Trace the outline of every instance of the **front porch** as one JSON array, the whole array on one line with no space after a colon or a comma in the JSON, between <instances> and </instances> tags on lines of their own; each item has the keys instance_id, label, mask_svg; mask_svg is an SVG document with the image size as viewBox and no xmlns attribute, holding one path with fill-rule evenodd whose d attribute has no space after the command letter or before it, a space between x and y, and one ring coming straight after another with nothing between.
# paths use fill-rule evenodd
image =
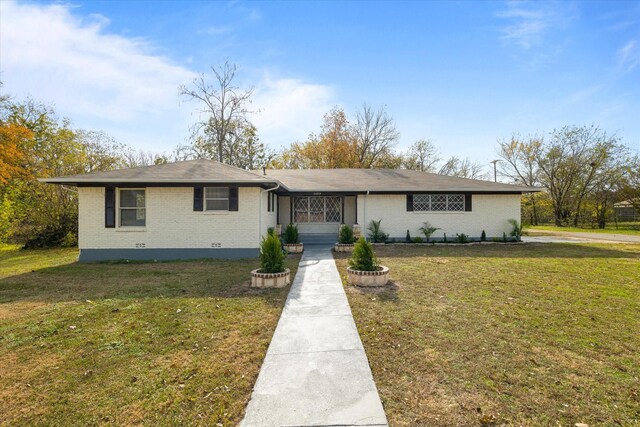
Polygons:
<instances>
[{"instance_id":1,"label":"front porch","mask_svg":"<svg viewBox=\"0 0 640 427\"><path fill-rule=\"evenodd\" d=\"M357 225L357 194L325 194L321 195L315 194L290 194L278 196L278 224L284 229L290 222L297 225L302 241L316 241L320 239L335 242L341 224L347 224L351 226Z\"/></svg>"}]
</instances>

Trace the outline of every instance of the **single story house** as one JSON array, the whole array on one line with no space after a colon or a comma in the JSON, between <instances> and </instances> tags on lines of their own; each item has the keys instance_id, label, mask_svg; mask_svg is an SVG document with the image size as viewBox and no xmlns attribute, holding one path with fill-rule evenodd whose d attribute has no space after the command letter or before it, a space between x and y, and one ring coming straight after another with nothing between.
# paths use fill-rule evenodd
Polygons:
<instances>
[{"instance_id":1,"label":"single story house","mask_svg":"<svg viewBox=\"0 0 640 427\"><path fill-rule=\"evenodd\" d=\"M303 242L319 240L335 243L340 224L349 224L364 235L370 220L382 220L382 229L393 239L404 240L407 230L414 236L420 236L419 229L425 221L439 228L434 237L462 233L478 238L484 229L488 238L510 232L509 218L520 220L520 199L523 192L538 191L534 188L406 170L372 169L275 170L247 171L214 161L201 159L166 164L62 177L41 179L45 182L77 187L79 200L79 239L80 261L205 258L241 258L258 256L260 240L270 227L282 229L292 222L297 224Z\"/></svg>"}]
</instances>

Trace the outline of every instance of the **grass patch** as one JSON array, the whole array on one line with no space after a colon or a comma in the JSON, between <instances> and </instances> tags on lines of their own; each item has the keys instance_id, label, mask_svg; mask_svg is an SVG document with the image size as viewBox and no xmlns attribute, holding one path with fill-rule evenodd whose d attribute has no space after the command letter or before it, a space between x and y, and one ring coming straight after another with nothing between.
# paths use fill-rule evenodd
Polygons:
<instances>
[{"instance_id":1,"label":"grass patch","mask_svg":"<svg viewBox=\"0 0 640 427\"><path fill-rule=\"evenodd\" d=\"M617 234L633 235L640 236L640 226L636 223L624 223L624 225L620 223L616 229L615 225L610 224L604 229L585 227L559 227L550 225L538 226L529 226L525 227L525 232L545 231L568 232L594 233Z\"/></svg>"},{"instance_id":2,"label":"grass patch","mask_svg":"<svg viewBox=\"0 0 640 427\"><path fill-rule=\"evenodd\" d=\"M348 296L391 426L435 425L572 425L578 421L592 425L636 425L640 416L640 245L527 244L503 246L412 247L392 246L375 248L381 263L390 267L393 284L381 290L373 291L346 286ZM347 255L336 254L339 270L345 272Z\"/></svg>"},{"instance_id":3,"label":"grass patch","mask_svg":"<svg viewBox=\"0 0 640 427\"><path fill-rule=\"evenodd\" d=\"M249 287L250 270L258 267L258 259L233 261L211 260L158 263L106 264L79 264L74 262L78 252L67 249L25 251L6 247L0 255L0 424L23 425L126 425L142 423L153 425L235 425L240 421L283 306L288 289L258 290ZM294 275L300 257L288 257L286 265Z\"/></svg>"}]
</instances>

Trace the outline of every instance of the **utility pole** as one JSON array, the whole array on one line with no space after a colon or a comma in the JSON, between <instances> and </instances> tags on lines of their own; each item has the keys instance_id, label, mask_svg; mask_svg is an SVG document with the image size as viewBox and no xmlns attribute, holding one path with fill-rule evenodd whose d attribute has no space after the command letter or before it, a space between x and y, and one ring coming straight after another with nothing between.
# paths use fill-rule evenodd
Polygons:
<instances>
[{"instance_id":1,"label":"utility pole","mask_svg":"<svg viewBox=\"0 0 640 427\"><path fill-rule=\"evenodd\" d=\"M498 159L489 162L493 164L494 172L494 182L497 182L497 170L496 168L497 162L501 161Z\"/></svg>"}]
</instances>

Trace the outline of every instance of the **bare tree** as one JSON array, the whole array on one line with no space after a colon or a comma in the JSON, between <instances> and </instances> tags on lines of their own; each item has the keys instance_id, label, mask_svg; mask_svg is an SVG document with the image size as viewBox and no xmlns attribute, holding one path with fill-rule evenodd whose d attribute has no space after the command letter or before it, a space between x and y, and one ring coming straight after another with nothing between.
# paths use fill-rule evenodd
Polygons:
<instances>
[{"instance_id":1,"label":"bare tree","mask_svg":"<svg viewBox=\"0 0 640 427\"><path fill-rule=\"evenodd\" d=\"M247 106L250 102L252 89L242 89L236 85L234 81L237 69L236 65L230 64L227 60L221 67L210 67L213 75L213 83L209 82L204 73L195 78L190 86L181 85L179 89L180 95L188 99L199 101L201 106L199 120L192 129L192 140L194 144L194 151L198 157L213 158L224 163L232 164L234 145L238 143L245 128L252 126L247 119L249 112Z\"/></svg>"},{"instance_id":2,"label":"bare tree","mask_svg":"<svg viewBox=\"0 0 640 427\"><path fill-rule=\"evenodd\" d=\"M502 174L510 178L512 182L534 187L540 185L540 171L537 162L542 145L543 139L535 135L527 138L523 138L514 134L509 141L499 141L498 155L503 162L500 163L500 169ZM539 221L536 200L536 194L532 193L527 199L531 201L532 213L531 221L533 225L537 225Z\"/></svg>"},{"instance_id":3,"label":"bare tree","mask_svg":"<svg viewBox=\"0 0 640 427\"><path fill-rule=\"evenodd\" d=\"M393 119L386 111L385 107L381 107L376 110L365 103L356 114L356 120L351 129L355 144L355 164L362 168L369 168L376 167L379 160L393 153L393 148L397 143L400 134L396 127Z\"/></svg>"},{"instance_id":4,"label":"bare tree","mask_svg":"<svg viewBox=\"0 0 640 427\"><path fill-rule=\"evenodd\" d=\"M439 169L438 174L471 179L486 179L487 176L482 165L476 162L471 162L468 158L462 159L452 155Z\"/></svg>"},{"instance_id":5,"label":"bare tree","mask_svg":"<svg viewBox=\"0 0 640 427\"><path fill-rule=\"evenodd\" d=\"M402 164L403 167L407 169L418 170L424 172L435 172L437 163L441 160L438 151L430 140L422 139L417 141L409 148L408 152L404 157Z\"/></svg>"}]
</instances>

